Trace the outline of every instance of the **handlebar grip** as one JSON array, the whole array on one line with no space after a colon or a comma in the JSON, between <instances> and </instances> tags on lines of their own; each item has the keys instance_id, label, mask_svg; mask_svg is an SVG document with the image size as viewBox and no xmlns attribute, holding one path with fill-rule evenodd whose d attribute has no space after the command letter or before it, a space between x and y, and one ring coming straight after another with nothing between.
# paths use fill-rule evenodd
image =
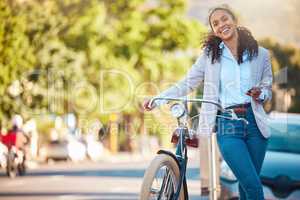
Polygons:
<instances>
[{"instance_id":1,"label":"handlebar grip","mask_svg":"<svg viewBox=\"0 0 300 200\"><path fill-rule=\"evenodd\" d=\"M150 108L152 108L153 105L155 100L153 97L152 100L151 98L147 106Z\"/></svg>"}]
</instances>

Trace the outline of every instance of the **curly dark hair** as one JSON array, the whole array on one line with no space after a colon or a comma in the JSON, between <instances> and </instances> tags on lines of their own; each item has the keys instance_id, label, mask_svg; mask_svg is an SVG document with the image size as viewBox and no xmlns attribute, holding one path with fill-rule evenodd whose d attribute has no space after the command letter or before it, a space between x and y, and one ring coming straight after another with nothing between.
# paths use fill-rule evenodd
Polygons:
<instances>
[{"instance_id":1,"label":"curly dark hair","mask_svg":"<svg viewBox=\"0 0 300 200\"><path fill-rule=\"evenodd\" d=\"M251 60L258 55L258 44L256 40L254 38L251 33L247 28L239 26L238 28L237 26L238 38L238 47L237 51L238 55L238 64L244 63L243 62L243 54L245 51L248 55L250 61ZM203 47L208 57L209 56L211 55L211 63L213 64L220 61L221 53L222 55L222 50L219 46L222 41L219 37L215 36L213 32L214 31L211 31L208 35L203 45ZM237 20L236 16L230 8L226 6L222 6L212 9L210 12L208 19L209 24L212 30L212 27L210 21L210 19L213 13L218 10L223 10L229 14L233 19L233 20Z\"/></svg>"}]
</instances>

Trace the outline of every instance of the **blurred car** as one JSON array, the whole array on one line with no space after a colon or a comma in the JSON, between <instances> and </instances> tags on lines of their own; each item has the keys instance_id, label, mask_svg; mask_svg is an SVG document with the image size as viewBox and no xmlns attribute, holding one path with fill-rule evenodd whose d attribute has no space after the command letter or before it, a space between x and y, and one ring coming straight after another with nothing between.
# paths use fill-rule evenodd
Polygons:
<instances>
[{"instance_id":1,"label":"blurred car","mask_svg":"<svg viewBox=\"0 0 300 200\"><path fill-rule=\"evenodd\" d=\"M87 150L85 144L84 144L76 139L72 138L70 138L67 146L69 157L72 161L81 161L85 159L87 154Z\"/></svg>"},{"instance_id":2,"label":"blurred car","mask_svg":"<svg viewBox=\"0 0 300 200\"><path fill-rule=\"evenodd\" d=\"M98 138L94 136L96 135L91 134L87 134L85 137L84 144L85 142L87 152L87 156L88 156L90 160L94 161L98 161L103 157L104 151L104 147L102 143L98 140L96 139Z\"/></svg>"},{"instance_id":3,"label":"blurred car","mask_svg":"<svg viewBox=\"0 0 300 200\"><path fill-rule=\"evenodd\" d=\"M42 161L57 160L65 160L80 161L85 159L86 157L86 148L84 144L80 142L75 139L70 139L66 140L55 140L50 142L44 146L40 149L40 157Z\"/></svg>"},{"instance_id":4,"label":"blurred car","mask_svg":"<svg viewBox=\"0 0 300 200\"><path fill-rule=\"evenodd\" d=\"M266 200L277 200L281 199L290 200L300 200L300 115L290 114L279 114L271 114L272 119L270 124L272 136L270 137L265 159L262 168L260 176L263 186L264 194ZM221 199L238 199L239 194L238 191L238 183L236 178L224 160L221 163L221 178Z\"/></svg>"},{"instance_id":5,"label":"blurred car","mask_svg":"<svg viewBox=\"0 0 300 200\"><path fill-rule=\"evenodd\" d=\"M69 159L67 145L67 141L55 140L50 142L44 146L40 148L39 153L41 160L45 161L54 160L65 160Z\"/></svg>"}]
</instances>

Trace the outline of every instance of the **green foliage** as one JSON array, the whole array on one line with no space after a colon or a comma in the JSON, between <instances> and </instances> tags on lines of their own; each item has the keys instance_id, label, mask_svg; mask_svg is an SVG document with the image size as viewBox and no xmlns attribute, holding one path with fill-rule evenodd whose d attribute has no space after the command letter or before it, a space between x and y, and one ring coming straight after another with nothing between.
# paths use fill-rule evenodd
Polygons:
<instances>
[{"instance_id":1,"label":"green foliage","mask_svg":"<svg viewBox=\"0 0 300 200\"><path fill-rule=\"evenodd\" d=\"M0 28L0 94L0 121L4 120L8 117L12 115L15 111L21 109L22 105L19 99L15 99L14 96L22 90L19 82L14 82L14 81L18 80L24 77L25 73L30 69L34 67L35 61L35 57L33 53L33 48L30 44L28 38L26 34L26 25L24 17L19 14L18 12L14 12L14 6L10 4L8 0L0 1L0 19L1 23ZM10 87L13 82L15 87Z\"/></svg>"},{"instance_id":2,"label":"green foliage","mask_svg":"<svg viewBox=\"0 0 300 200\"><path fill-rule=\"evenodd\" d=\"M290 107L288 111L291 112L300 112L300 89L299 85L300 73L300 49L292 45L284 45L270 39L265 39L261 41L260 42L260 43L271 51L272 59L273 70L275 74L280 70L284 68L287 68L287 81L282 83L277 83L281 88L285 88L290 90L294 90L295 92L294 96L292 98L293 105Z\"/></svg>"},{"instance_id":3,"label":"green foliage","mask_svg":"<svg viewBox=\"0 0 300 200\"><path fill-rule=\"evenodd\" d=\"M207 29L198 22L185 17L186 7L185 0L88 0L39 0L22 1L1 0L0 5L0 68L0 121L5 122L15 113L21 113L25 118L34 117L38 118L42 115L49 116L49 114L61 115L73 111L77 116L80 124L84 130L88 130L90 122L100 119L102 123L108 124L111 114L117 114L119 122L124 123L121 116L127 116L131 124L133 134L143 132L150 122L153 127L147 131L151 134L167 134L168 130L159 127L163 122L156 115L146 116L138 110L143 97L158 93L160 89L166 88L173 82L178 80L190 67L201 45L201 40ZM295 88L294 104L290 111L300 112L299 88L296 81L300 78L299 71L300 56L299 49L289 46L285 46L266 39L262 44L271 50L274 58L272 62L274 71L279 71L283 66L288 66L289 78L287 84L280 87ZM40 120L39 130L46 133L54 125ZM130 136L126 135L122 141L126 143ZM126 132L125 124L121 131Z\"/></svg>"},{"instance_id":4,"label":"green foliage","mask_svg":"<svg viewBox=\"0 0 300 200\"><path fill-rule=\"evenodd\" d=\"M95 117L101 117L102 121L107 122L109 114L122 112L134 115L138 113L138 104L143 94L156 93L156 88L160 88L162 84L178 79L190 64L195 54L186 53L200 47L201 36L207 29L197 22L185 17L186 2L182 0L167 0L155 1L133 0L100 1L96 0L74 1L66 0L56 1L26 1L22 3L9 4L8 1L1 1L4 12L1 12L0 20L5 22L1 29L0 40L6 42L5 46L0 48L1 52L0 57L3 70L0 77L1 84L0 91L2 96L1 101L1 119L8 119L12 113L17 112L26 117L31 117L37 114L63 114L69 112L75 112L80 118L91 119ZM13 97L8 94L7 87L13 83L20 87L20 93Z\"/></svg>"},{"instance_id":5,"label":"green foliage","mask_svg":"<svg viewBox=\"0 0 300 200\"><path fill-rule=\"evenodd\" d=\"M157 1L135 0L97 1L99 0L26 1L22 3L4 0L0 2L0 18L2 22L0 28L0 65L1 69L0 78L0 120L8 120L13 113L20 113L27 118L40 114L64 114L68 112L73 112L82 119L101 118L102 122L108 122L109 113L124 113L139 116L139 104L144 96L157 93L159 89L165 88L172 82L179 79L186 71L195 57L195 49L199 49L203 35L206 31L205 27L197 22L185 17L186 1L182 0L163 0ZM273 51L273 71L279 71L283 66L288 66L289 72L289 82L284 87L295 88L299 95L297 84L300 60L299 50L290 46L284 46L269 40L263 40L262 44ZM299 107L295 102L292 110L296 112ZM293 99L299 102L297 95Z\"/></svg>"}]
</instances>

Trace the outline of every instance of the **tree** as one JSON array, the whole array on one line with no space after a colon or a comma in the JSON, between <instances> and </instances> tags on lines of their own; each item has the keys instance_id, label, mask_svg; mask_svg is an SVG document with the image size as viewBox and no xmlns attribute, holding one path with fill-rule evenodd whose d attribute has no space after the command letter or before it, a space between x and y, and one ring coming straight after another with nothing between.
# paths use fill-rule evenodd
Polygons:
<instances>
[{"instance_id":1,"label":"tree","mask_svg":"<svg viewBox=\"0 0 300 200\"><path fill-rule=\"evenodd\" d=\"M15 5L10 3L6 0L0 1L0 19L1 23L0 30L0 94L0 121L5 121L10 118L13 113L18 113L22 107L22 103L19 97L19 94L22 93L22 83L18 80L22 79L25 73L32 68L33 68L36 60L33 53L33 49L30 45L29 41L26 35L26 25L24 17L20 15L15 9L14 11Z\"/></svg>"},{"instance_id":2,"label":"tree","mask_svg":"<svg viewBox=\"0 0 300 200\"><path fill-rule=\"evenodd\" d=\"M289 106L288 112L300 112L300 90L298 80L299 82L300 76L300 49L292 45L284 45L274 40L267 38L260 41L262 45L270 50L272 57L273 72L275 73L284 68L287 68L287 81L282 83L279 83L279 87L289 90L294 90L295 92L294 96L292 98L292 104L290 108Z\"/></svg>"},{"instance_id":3,"label":"tree","mask_svg":"<svg viewBox=\"0 0 300 200\"><path fill-rule=\"evenodd\" d=\"M181 77L191 64L201 44L201 39L206 30L204 26L194 20L185 17L186 4L184 0L163 0L157 1L135 0L125 0L108 1L88 0L84 1L78 0L71 1L63 0L26 1L21 4L15 3L13 8L15 15L10 10L6 11L12 16L22 21L23 27L12 30L22 42L23 47L19 49L21 55L27 58L31 68L22 68L22 73L26 71L26 76L15 75L8 80L6 85L0 86L5 90L15 81L20 83L22 90L18 96L21 105L11 110L22 111L23 115L46 114L52 113L59 115L69 112L74 112L78 117L87 121L99 118L106 124L109 120L109 113L117 114L122 118L123 113L129 123L135 118L139 119L140 128L143 126L143 113L139 111L138 102L142 100L136 96L155 94L157 89ZM19 69L18 65L14 62L10 68ZM4 102L0 105L7 108L8 102ZM8 24L7 16L0 16ZM6 113L10 110L1 108L1 112ZM15 60L15 56L10 59ZM11 105L15 105L15 101Z\"/></svg>"}]
</instances>

